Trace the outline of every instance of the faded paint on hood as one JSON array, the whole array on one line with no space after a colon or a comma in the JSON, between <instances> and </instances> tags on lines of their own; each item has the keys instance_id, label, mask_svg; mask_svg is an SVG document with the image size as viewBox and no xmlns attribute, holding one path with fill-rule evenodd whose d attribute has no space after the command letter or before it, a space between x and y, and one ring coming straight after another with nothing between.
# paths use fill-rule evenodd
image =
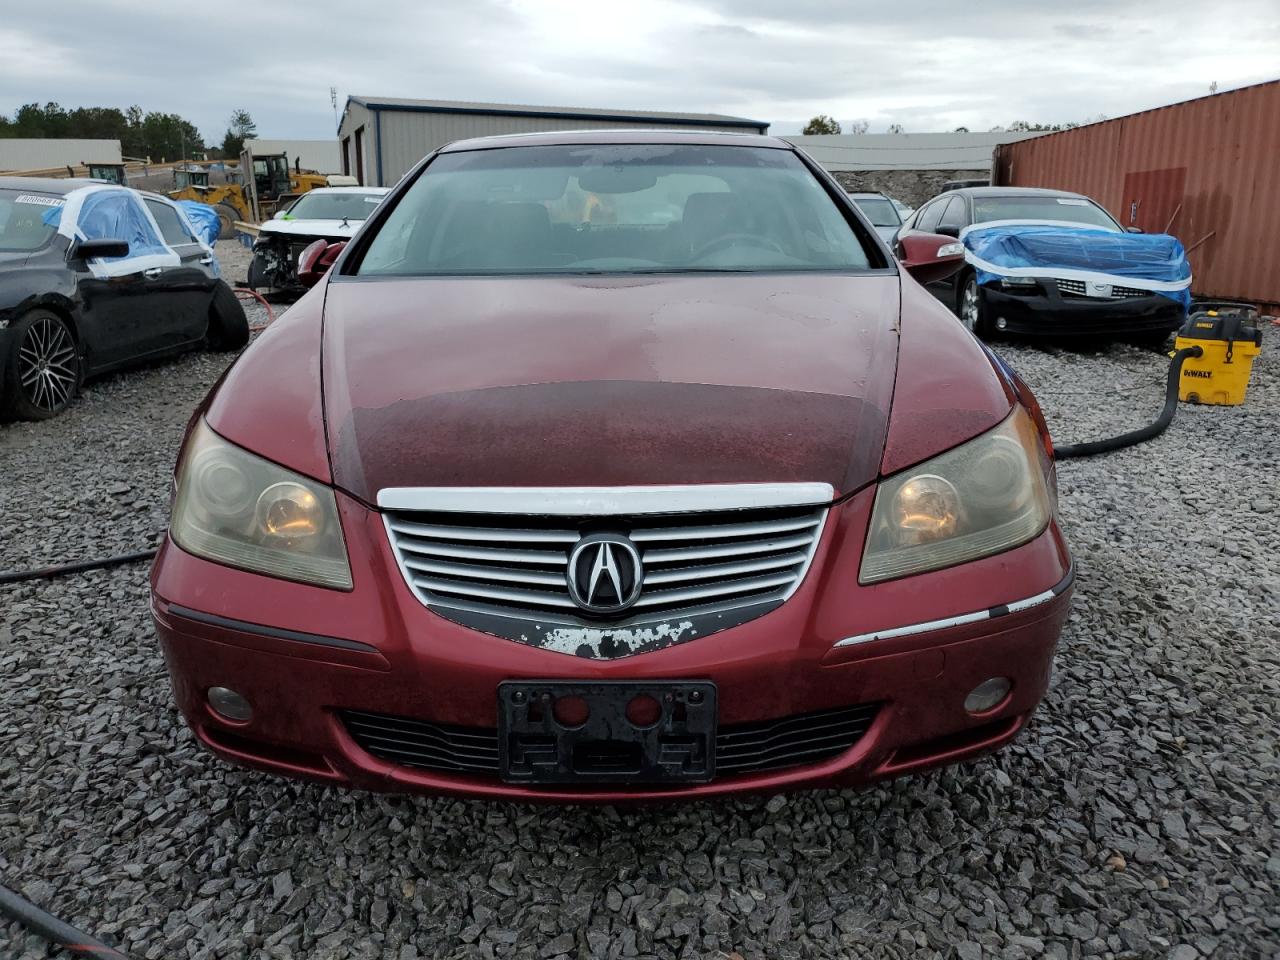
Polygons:
<instances>
[{"instance_id":1,"label":"faded paint on hood","mask_svg":"<svg viewBox=\"0 0 1280 960\"><path fill-rule=\"evenodd\" d=\"M874 480L881 460L897 362L898 277L890 275L731 275L722 276L339 279L326 284L323 365L325 417L335 484L372 504L382 488L400 486L612 485L716 482L825 481L846 493Z\"/></svg>"}]
</instances>

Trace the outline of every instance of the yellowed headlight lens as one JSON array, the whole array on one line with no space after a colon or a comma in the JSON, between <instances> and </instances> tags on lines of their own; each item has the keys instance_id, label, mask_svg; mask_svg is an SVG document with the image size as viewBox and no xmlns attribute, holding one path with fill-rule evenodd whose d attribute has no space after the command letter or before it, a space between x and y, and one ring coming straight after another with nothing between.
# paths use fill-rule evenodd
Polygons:
<instances>
[{"instance_id":1,"label":"yellowed headlight lens","mask_svg":"<svg viewBox=\"0 0 1280 960\"><path fill-rule=\"evenodd\" d=\"M258 523L262 532L269 536L294 541L314 537L323 532L325 519L322 507L317 497L308 489L300 484L291 482L280 482L269 487L260 495L257 506Z\"/></svg>"},{"instance_id":2,"label":"yellowed headlight lens","mask_svg":"<svg viewBox=\"0 0 1280 960\"><path fill-rule=\"evenodd\" d=\"M960 508L958 495L953 485L939 476L922 475L913 478L901 486L894 500L894 518L901 532L901 542L908 544L925 543L951 536L956 529Z\"/></svg>"}]
</instances>

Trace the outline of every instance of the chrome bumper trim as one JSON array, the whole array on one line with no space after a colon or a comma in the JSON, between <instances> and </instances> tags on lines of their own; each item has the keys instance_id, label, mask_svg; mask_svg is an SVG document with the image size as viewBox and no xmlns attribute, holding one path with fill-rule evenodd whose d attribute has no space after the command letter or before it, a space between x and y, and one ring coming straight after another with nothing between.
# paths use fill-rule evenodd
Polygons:
<instances>
[{"instance_id":1,"label":"chrome bumper trim","mask_svg":"<svg viewBox=\"0 0 1280 960\"><path fill-rule=\"evenodd\" d=\"M1064 593L1073 584L1075 569L1073 564L1063 579L1052 588L1030 597L978 611L947 618L855 635L836 642L833 647L843 647L913 635L996 618L1031 608L1047 602Z\"/></svg>"}]
</instances>

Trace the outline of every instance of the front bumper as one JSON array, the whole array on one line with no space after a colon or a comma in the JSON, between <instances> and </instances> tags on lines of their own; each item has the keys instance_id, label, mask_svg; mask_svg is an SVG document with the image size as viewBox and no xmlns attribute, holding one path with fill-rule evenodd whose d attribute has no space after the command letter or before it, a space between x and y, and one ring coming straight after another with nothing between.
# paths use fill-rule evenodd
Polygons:
<instances>
[{"instance_id":1,"label":"front bumper","mask_svg":"<svg viewBox=\"0 0 1280 960\"><path fill-rule=\"evenodd\" d=\"M1002 746L1020 731L1044 694L1070 595L1070 556L1055 524L1022 548L959 567L863 588L856 583L856 567L873 495L865 491L833 509L805 582L783 606L759 619L679 645L616 660L590 660L493 637L442 619L422 606L403 583L378 514L338 495L357 585L350 594L274 580L200 560L166 541L153 570L153 614L179 706L201 743L223 758L270 772L372 790L438 792L511 799L616 801L862 784L959 760ZM710 680L717 685L721 731L843 708L865 707L866 723L845 747L814 762L721 775L707 783L673 786L529 786L504 783L494 771L425 769L366 750L345 711L404 719L412 726L438 725L476 743L495 736L498 684L512 680ZM1002 704L976 717L962 707L966 693L991 676L1010 677L1013 689ZM211 686L231 687L254 704L254 717L247 725L226 721L206 705ZM1038 596L1037 603L1019 608L1015 601ZM975 610L996 615L964 619Z\"/></svg>"},{"instance_id":2,"label":"front bumper","mask_svg":"<svg viewBox=\"0 0 1280 960\"><path fill-rule=\"evenodd\" d=\"M979 286L986 314L992 325L1002 332L1049 335L1085 335L1108 336L1173 332L1185 321L1185 312L1180 304L1170 298L1159 295L1106 299L1061 295L1055 283L1041 282L1036 292L1029 294L1005 292L990 285Z\"/></svg>"}]
</instances>

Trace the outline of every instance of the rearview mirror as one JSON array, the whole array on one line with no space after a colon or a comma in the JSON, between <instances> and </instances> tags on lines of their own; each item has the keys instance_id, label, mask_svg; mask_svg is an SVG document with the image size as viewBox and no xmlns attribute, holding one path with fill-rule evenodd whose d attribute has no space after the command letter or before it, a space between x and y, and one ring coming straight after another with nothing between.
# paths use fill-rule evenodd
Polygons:
<instances>
[{"instance_id":1,"label":"rearview mirror","mask_svg":"<svg viewBox=\"0 0 1280 960\"><path fill-rule=\"evenodd\" d=\"M900 261L909 274L920 283L925 284L944 280L956 273L964 264L964 246L952 237L936 234L910 234L899 237Z\"/></svg>"},{"instance_id":2,"label":"rearview mirror","mask_svg":"<svg viewBox=\"0 0 1280 960\"><path fill-rule=\"evenodd\" d=\"M299 254L297 275L300 282L307 287L314 286L334 263L346 245L345 241L333 243L320 239L310 244Z\"/></svg>"},{"instance_id":3,"label":"rearview mirror","mask_svg":"<svg viewBox=\"0 0 1280 960\"><path fill-rule=\"evenodd\" d=\"M954 238L958 238L959 234L959 229L957 226L940 224L934 228L934 232L938 234Z\"/></svg>"},{"instance_id":4,"label":"rearview mirror","mask_svg":"<svg viewBox=\"0 0 1280 960\"><path fill-rule=\"evenodd\" d=\"M88 239L77 241L72 250L72 256L79 259L119 258L129 256L129 244L126 240L112 239Z\"/></svg>"}]
</instances>

